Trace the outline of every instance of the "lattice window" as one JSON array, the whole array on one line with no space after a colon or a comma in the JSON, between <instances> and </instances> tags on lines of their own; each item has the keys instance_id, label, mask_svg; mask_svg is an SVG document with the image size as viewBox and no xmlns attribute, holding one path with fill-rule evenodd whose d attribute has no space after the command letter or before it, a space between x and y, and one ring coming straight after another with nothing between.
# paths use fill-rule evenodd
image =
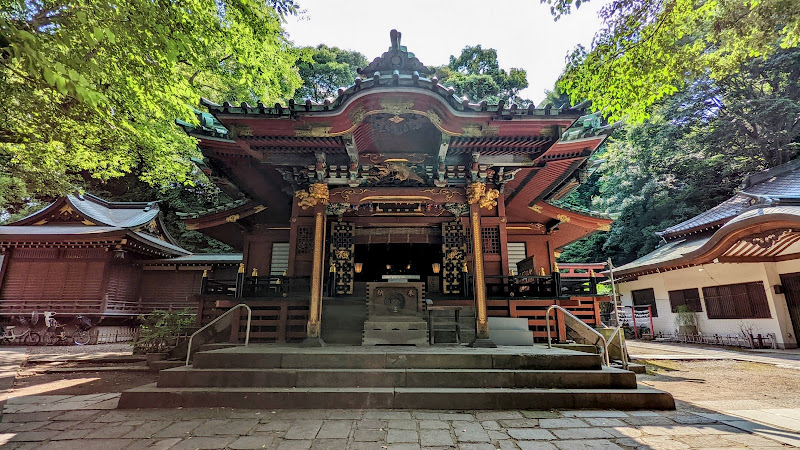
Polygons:
<instances>
[{"instance_id":1,"label":"lattice window","mask_svg":"<svg viewBox=\"0 0 800 450\"><path fill-rule=\"evenodd\" d=\"M500 254L500 236L499 227L482 227L481 232L483 254ZM466 238L467 252L471 254L473 252L472 245L471 229L466 230Z\"/></svg>"},{"instance_id":2,"label":"lattice window","mask_svg":"<svg viewBox=\"0 0 800 450\"><path fill-rule=\"evenodd\" d=\"M313 227L309 226L298 226L297 231L297 239L296 248L297 254L311 254L313 251Z\"/></svg>"}]
</instances>

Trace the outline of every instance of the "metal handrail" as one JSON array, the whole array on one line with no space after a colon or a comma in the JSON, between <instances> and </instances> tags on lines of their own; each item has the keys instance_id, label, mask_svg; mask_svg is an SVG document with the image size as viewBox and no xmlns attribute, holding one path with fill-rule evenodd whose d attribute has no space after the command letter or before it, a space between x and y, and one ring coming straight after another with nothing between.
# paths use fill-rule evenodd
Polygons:
<instances>
[{"instance_id":1,"label":"metal handrail","mask_svg":"<svg viewBox=\"0 0 800 450\"><path fill-rule=\"evenodd\" d=\"M603 343L603 354L606 367L610 365L607 342L604 336L596 330L589 326L576 316L564 308L558 305L551 305L546 311L546 327L548 344L548 348L552 348L550 328L550 314L553 309L557 309L561 311L565 314L573 318L591 332L598 336Z\"/></svg>"},{"instance_id":2,"label":"metal handrail","mask_svg":"<svg viewBox=\"0 0 800 450\"><path fill-rule=\"evenodd\" d=\"M628 365L627 354L625 344L623 340L623 332L621 332L622 326L617 326L612 333L606 342L612 342L615 335L619 335L619 343L622 357L623 369L628 370Z\"/></svg>"},{"instance_id":3,"label":"metal handrail","mask_svg":"<svg viewBox=\"0 0 800 450\"><path fill-rule=\"evenodd\" d=\"M188 344L186 361L185 365L188 366L190 363L190 359L192 348L191 344L194 337L234 311L241 307L246 308L248 313L246 330L245 341L245 346L249 346L249 338L251 322L252 312L251 308L245 304L241 303L236 305L207 324L195 332L190 336Z\"/></svg>"}]
</instances>

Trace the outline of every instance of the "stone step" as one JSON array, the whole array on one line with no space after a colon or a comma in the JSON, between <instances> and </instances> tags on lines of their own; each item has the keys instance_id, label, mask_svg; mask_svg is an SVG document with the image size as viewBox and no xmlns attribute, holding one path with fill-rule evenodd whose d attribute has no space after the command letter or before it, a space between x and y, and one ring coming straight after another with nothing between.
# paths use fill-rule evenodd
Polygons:
<instances>
[{"instance_id":1,"label":"stone step","mask_svg":"<svg viewBox=\"0 0 800 450\"><path fill-rule=\"evenodd\" d=\"M521 331L522 330L504 329L494 330L490 328L490 337L495 344L499 346L532 346L534 343L533 335L531 331L527 330Z\"/></svg>"},{"instance_id":2,"label":"stone step","mask_svg":"<svg viewBox=\"0 0 800 450\"><path fill-rule=\"evenodd\" d=\"M119 401L119 408L227 407L249 409L443 409L451 410L468 409L525 409L529 410L566 409L613 409L624 410L647 409L675 409L675 404L671 394L643 386L633 389L523 389L489 388L476 389L464 388L219 388L158 388L154 383L123 392Z\"/></svg>"},{"instance_id":3,"label":"stone step","mask_svg":"<svg viewBox=\"0 0 800 450\"><path fill-rule=\"evenodd\" d=\"M462 348L451 351L428 348L424 352L383 350L379 347L361 348L355 352L344 350L293 348L290 353L284 350L250 346L225 349L197 353L194 357L194 367L199 369L230 368L275 369L279 368L290 369L395 369L502 369L545 370L599 370L601 366L601 355L558 349L531 349L526 353L515 350L504 352L498 349L489 349L493 352ZM517 349L525 347L504 347L508 349Z\"/></svg>"},{"instance_id":4,"label":"stone step","mask_svg":"<svg viewBox=\"0 0 800 450\"><path fill-rule=\"evenodd\" d=\"M332 387L358 387L503 388L579 388L584 389L613 388L636 389L636 375L629 371L610 368L599 370L508 370L486 369L195 369L190 366L160 371L158 387Z\"/></svg>"}]
</instances>

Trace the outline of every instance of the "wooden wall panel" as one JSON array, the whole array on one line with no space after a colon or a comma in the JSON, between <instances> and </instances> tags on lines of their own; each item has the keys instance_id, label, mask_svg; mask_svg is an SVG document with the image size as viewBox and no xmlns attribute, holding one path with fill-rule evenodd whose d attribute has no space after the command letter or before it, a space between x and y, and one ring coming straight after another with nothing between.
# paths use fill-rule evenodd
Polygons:
<instances>
[{"instance_id":1,"label":"wooden wall panel","mask_svg":"<svg viewBox=\"0 0 800 450\"><path fill-rule=\"evenodd\" d=\"M194 309L198 306L190 297L200 293L202 271L143 271L140 291L141 309L143 313L150 312L154 310L180 310L186 308Z\"/></svg>"}]
</instances>

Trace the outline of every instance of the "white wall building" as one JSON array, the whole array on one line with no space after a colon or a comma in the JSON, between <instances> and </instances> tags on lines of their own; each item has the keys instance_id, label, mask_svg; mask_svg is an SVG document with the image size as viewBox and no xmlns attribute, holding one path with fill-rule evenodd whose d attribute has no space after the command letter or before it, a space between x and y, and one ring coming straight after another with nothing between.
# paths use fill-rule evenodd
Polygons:
<instances>
[{"instance_id":1,"label":"white wall building","mask_svg":"<svg viewBox=\"0 0 800 450\"><path fill-rule=\"evenodd\" d=\"M660 232L666 243L654 251L614 270L623 307L652 305L654 333L673 334L677 332L676 314L678 307L684 305L695 314L699 334L728 336L742 333L743 328L755 335L774 335L778 347L797 348L800 329L800 159L752 176L736 196L697 216Z\"/></svg>"}]
</instances>

